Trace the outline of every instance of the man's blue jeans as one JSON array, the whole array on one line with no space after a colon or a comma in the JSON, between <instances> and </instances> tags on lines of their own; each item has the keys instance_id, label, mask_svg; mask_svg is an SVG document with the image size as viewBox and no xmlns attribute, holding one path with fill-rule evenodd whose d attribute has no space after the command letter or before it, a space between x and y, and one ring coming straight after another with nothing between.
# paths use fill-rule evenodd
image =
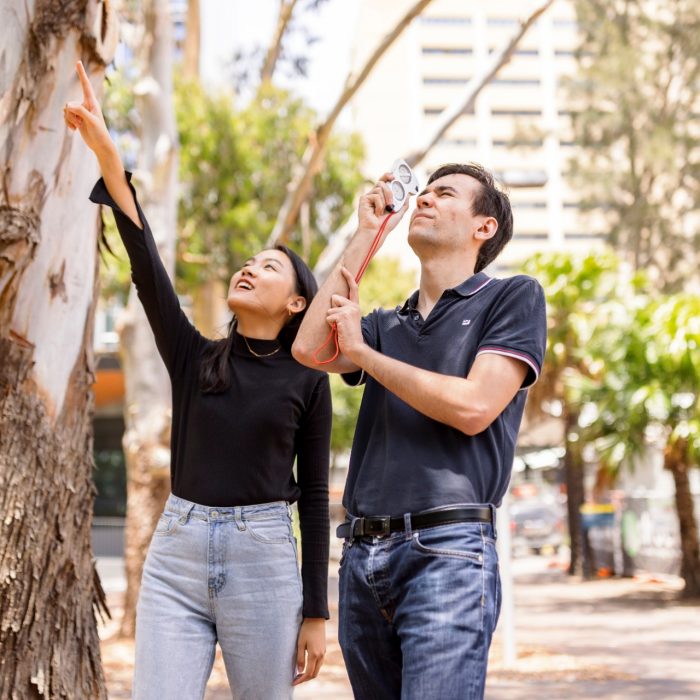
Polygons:
<instances>
[{"instance_id":1,"label":"man's blue jeans","mask_svg":"<svg viewBox=\"0 0 700 700\"><path fill-rule=\"evenodd\" d=\"M356 700L475 700L483 698L489 647L500 609L500 583L494 531L490 523L468 522L395 533L385 537L365 537L345 541L340 567L339 640Z\"/></svg>"}]
</instances>

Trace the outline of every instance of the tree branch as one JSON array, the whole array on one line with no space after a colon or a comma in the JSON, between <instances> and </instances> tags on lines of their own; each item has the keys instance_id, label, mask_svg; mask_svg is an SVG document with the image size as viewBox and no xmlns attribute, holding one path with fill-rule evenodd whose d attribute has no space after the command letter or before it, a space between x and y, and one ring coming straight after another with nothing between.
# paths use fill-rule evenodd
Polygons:
<instances>
[{"instance_id":1,"label":"tree branch","mask_svg":"<svg viewBox=\"0 0 700 700\"><path fill-rule=\"evenodd\" d=\"M272 79L281 51L283 39L288 26L291 20L297 0L280 0L280 6L277 24L273 38L266 55L261 72L260 80L262 85L269 83Z\"/></svg>"},{"instance_id":2,"label":"tree branch","mask_svg":"<svg viewBox=\"0 0 700 700\"><path fill-rule=\"evenodd\" d=\"M314 176L322 166L325 149L333 127L339 115L367 78L379 60L406 28L427 6L433 0L418 0L379 44L356 76L349 75L342 93L326 119L316 130L289 187L287 195L278 215L275 225L266 245L270 247L287 240L298 218L301 205L308 197Z\"/></svg>"},{"instance_id":3,"label":"tree branch","mask_svg":"<svg viewBox=\"0 0 700 700\"><path fill-rule=\"evenodd\" d=\"M444 110L433 132L421 147L405 158L412 168L419 164L447 130L462 114L473 106L477 97L483 88L487 86L512 57L518 44L529 29L544 12L553 4L554 0L547 0L525 19L503 50L494 56L492 60L468 84L464 94L460 95L454 103ZM324 280L336 264L355 230L354 219L351 218L330 238L328 244L321 254L314 269L314 274L319 281Z\"/></svg>"},{"instance_id":4,"label":"tree branch","mask_svg":"<svg viewBox=\"0 0 700 700\"><path fill-rule=\"evenodd\" d=\"M456 122L459 117L473 107L478 96L483 88L490 83L503 67L509 63L519 43L530 28L549 7L553 4L554 0L547 0L525 19L507 44L500 53L495 53L491 61L485 65L483 69L469 81L466 87L465 94L461 95L447 108L443 111L433 132L421 147L405 158L406 162L413 168L420 163L450 127Z\"/></svg>"}]
</instances>

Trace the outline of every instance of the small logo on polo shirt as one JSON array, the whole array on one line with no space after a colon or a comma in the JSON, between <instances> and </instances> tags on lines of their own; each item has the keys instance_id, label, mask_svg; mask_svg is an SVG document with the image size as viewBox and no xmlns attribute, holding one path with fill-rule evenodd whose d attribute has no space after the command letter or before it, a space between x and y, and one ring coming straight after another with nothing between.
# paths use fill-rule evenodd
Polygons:
<instances>
[{"instance_id":1,"label":"small logo on polo shirt","mask_svg":"<svg viewBox=\"0 0 700 700\"><path fill-rule=\"evenodd\" d=\"M462 322L462 326L466 326L470 325L471 321L471 319L464 319Z\"/></svg>"}]
</instances>

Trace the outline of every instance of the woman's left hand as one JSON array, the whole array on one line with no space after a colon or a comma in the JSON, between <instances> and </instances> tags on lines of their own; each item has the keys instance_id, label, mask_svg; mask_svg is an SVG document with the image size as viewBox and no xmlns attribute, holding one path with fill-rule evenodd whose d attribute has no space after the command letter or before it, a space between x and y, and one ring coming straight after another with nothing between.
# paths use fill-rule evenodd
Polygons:
<instances>
[{"instance_id":1,"label":"woman's left hand","mask_svg":"<svg viewBox=\"0 0 700 700\"><path fill-rule=\"evenodd\" d=\"M316 677L320 670L324 660L326 649L325 618L305 618L302 623L297 641L297 674L292 685L298 685Z\"/></svg>"}]
</instances>

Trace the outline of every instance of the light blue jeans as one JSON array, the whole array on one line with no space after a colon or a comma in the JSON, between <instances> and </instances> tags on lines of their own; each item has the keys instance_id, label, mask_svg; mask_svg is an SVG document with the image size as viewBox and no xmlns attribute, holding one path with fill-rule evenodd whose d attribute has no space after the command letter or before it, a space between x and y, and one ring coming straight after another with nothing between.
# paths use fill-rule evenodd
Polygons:
<instances>
[{"instance_id":1,"label":"light blue jeans","mask_svg":"<svg viewBox=\"0 0 700 700\"><path fill-rule=\"evenodd\" d=\"M133 700L201 700L214 662L216 642L220 645L233 698L237 700L280 700L292 697L292 681L295 674L296 644L302 617L302 591L289 509L285 502L226 508L205 507L170 495L152 538L144 568L136 619L136 656L133 689Z\"/></svg>"},{"instance_id":2,"label":"light blue jeans","mask_svg":"<svg viewBox=\"0 0 700 700\"><path fill-rule=\"evenodd\" d=\"M483 700L488 651L500 610L500 583L494 531L490 523L465 522L396 533L383 537L364 537L345 541L340 570L339 640L356 700Z\"/></svg>"}]
</instances>

